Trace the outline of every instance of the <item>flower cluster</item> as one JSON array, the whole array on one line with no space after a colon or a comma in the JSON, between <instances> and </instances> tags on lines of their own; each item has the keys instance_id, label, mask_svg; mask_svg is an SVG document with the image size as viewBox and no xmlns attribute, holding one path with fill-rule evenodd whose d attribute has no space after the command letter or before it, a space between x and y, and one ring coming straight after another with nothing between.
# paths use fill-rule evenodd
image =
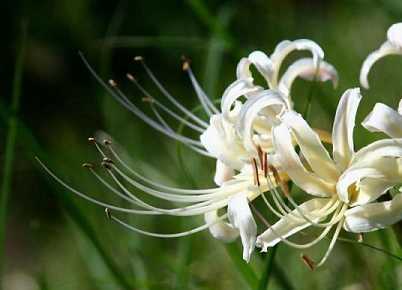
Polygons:
<instances>
[{"instance_id":1,"label":"flower cluster","mask_svg":"<svg viewBox=\"0 0 402 290\"><path fill-rule=\"evenodd\" d=\"M111 178L104 179L90 163L83 164L109 190L134 207L120 207L100 201L69 186L44 165L47 172L72 192L105 208L109 218L129 229L147 235L166 238L183 236L208 229L213 237L228 242L240 237L243 247L243 259L249 261L255 246L264 251L280 242L301 249L311 247L332 233L327 251L317 263L306 258L310 266L319 267L326 261L342 229L355 233L363 233L383 228L402 219L402 195L398 190L389 191L402 182L402 103L397 111L379 102L361 124L371 132L384 132L389 138L374 142L358 150L354 148L353 133L358 106L362 97L359 88L347 89L340 98L333 124L332 134L311 127L305 117L294 110L292 96L292 85L296 77L311 81L331 81L335 87L339 79L335 68L324 60L324 51L312 40L281 41L270 56L258 50L239 61L236 73L237 79L227 87L221 98L219 107L204 92L194 76L188 61L184 61L183 68L187 73L209 122L185 107L164 87L141 57L135 58L142 66L160 92L173 107L168 107L153 96L129 73L127 77L145 96L144 100L148 102L155 117L148 116L124 94L115 81L103 82L84 58L84 62L97 79L117 101L153 128L199 153L217 160L214 181L218 187L203 189L186 189L167 186L151 180L129 166L122 153L107 135L103 134L90 139L102 156L102 164ZM149 232L128 224L116 216L114 212L160 216L167 215L181 217L203 215L205 220L203 225L184 232L169 234ZM367 74L378 59L390 54L402 54L402 23L392 25L388 31L388 39L380 48L369 55L362 66L360 80L362 87L368 88ZM315 227L321 232L308 243L299 243L289 240L290 236L303 232L309 227ZM296 60L280 75L283 60L294 50L306 50L312 56ZM174 203L176 207L164 208L149 203L128 188L134 188L161 200ZM180 133L170 125L172 119L199 134L199 140ZM258 211L253 204L257 198L261 198L270 214L278 219L275 223L269 223L265 214ZM304 202L298 202L289 188L290 183L303 192ZM253 72L261 75L267 85L261 86L256 84ZM261 219L266 230L258 234L255 217ZM326 150L332 145L332 155ZM377 200L386 195L385 201Z\"/></svg>"}]
</instances>

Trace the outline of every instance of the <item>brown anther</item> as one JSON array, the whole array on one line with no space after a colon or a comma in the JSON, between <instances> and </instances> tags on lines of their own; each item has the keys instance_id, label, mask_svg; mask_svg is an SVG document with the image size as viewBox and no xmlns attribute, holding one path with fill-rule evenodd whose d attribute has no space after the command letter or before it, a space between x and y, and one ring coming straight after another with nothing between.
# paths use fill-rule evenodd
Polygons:
<instances>
[{"instance_id":1,"label":"brown anther","mask_svg":"<svg viewBox=\"0 0 402 290\"><path fill-rule=\"evenodd\" d=\"M92 143L96 143L96 142L95 138L91 137L89 137L88 140L88 142Z\"/></svg>"},{"instance_id":2,"label":"brown anther","mask_svg":"<svg viewBox=\"0 0 402 290\"><path fill-rule=\"evenodd\" d=\"M90 169L94 168L94 165L91 163L83 163L82 166L83 168L87 168Z\"/></svg>"},{"instance_id":3,"label":"brown anther","mask_svg":"<svg viewBox=\"0 0 402 290\"><path fill-rule=\"evenodd\" d=\"M315 269L315 263L311 258L304 254L301 254L301 258L305 265L312 271L316 270Z\"/></svg>"},{"instance_id":4,"label":"brown anther","mask_svg":"<svg viewBox=\"0 0 402 290\"><path fill-rule=\"evenodd\" d=\"M104 157L102 161L106 163L113 164L113 160L107 157Z\"/></svg>"},{"instance_id":5,"label":"brown anther","mask_svg":"<svg viewBox=\"0 0 402 290\"><path fill-rule=\"evenodd\" d=\"M107 162L103 161L102 160L101 164L105 169L110 170L112 169L112 163Z\"/></svg>"},{"instance_id":6,"label":"brown anther","mask_svg":"<svg viewBox=\"0 0 402 290\"><path fill-rule=\"evenodd\" d=\"M364 235L362 233L358 233L357 236L357 242L362 243L364 239Z\"/></svg>"},{"instance_id":7,"label":"brown anther","mask_svg":"<svg viewBox=\"0 0 402 290\"><path fill-rule=\"evenodd\" d=\"M257 146L258 157L261 168L262 171L263 169L263 152L260 146Z\"/></svg>"},{"instance_id":8,"label":"brown anther","mask_svg":"<svg viewBox=\"0 0 402 290\"><path fill-rule=\"evenodd\" d=\"M153 103L154 102L153 98L152 98L148 96L144 97L142 99L143 102Z\"/></svg>"},{"instance_id":9,"label":"brown anther","mask_svg":"<svg viewBox=\"0 0 402 290\"><path fill-rule=\"evenodd\" d=\"M117 83L112 79L111 79L108 81L110 86L115 87L117 87Z\"/></svg>"},{"instance_id":10,"label":"brown anther","mask_svg":"<svg viewBox=\"0 0 402 290\"><path fill-rule=\"evenodd\" d=\"M127 73L126 76L129 80L134 81L135 81L135 79L133 75L129 73Z\"/></svg>"},{"instance_id":11,"label":"brown anther","mask_svg":"<svg viewBox=\"0 0 402 290\"><path fill-rule=\"evenodd\" d=\"M260 182L259 178L258 169L257 162L255 158L252 158L254 176L255 184L256 182L257 186L260 186Z\"/></svg>"},{"instance_id":12,"label":"brown anther","mask_svg":"<svg viewBox=\"0 0 402 290\"><path fill-rule=\"evenodd\" d=\"M111 145L112 143L112 141L108 139L104 139L103 142L104 145L107 146Z\"/></svg>"},{"instance_id":13,"label":"brown anther","mask_svg":"<svg viewBox=\"0 0 402 290\"><path fill-rule=\"evenodd\" d=\"M188 70L190 66L188 61L186 61L188 60L184 61L182 65L182 69L183 71L187 71Z\"/></svg>"},{"instance_id":14,"label":"brown anther","mask_svg":"<svg viewBox=\"0 0 402 290\"><path fill-rule=\"evenodd\" d=\"M263 168L264 176L267 177L268 175L268 165L267 154L268 153L264 152L263 159Z\"/></svg>"},{"instance_id":15,"label":"brown anther","mask_svg":"<svg viewBox=\"0 0 402 290\"><path fill-rule=\"evenodd\" d=\"M135 56L134 59L134 61L142 61L145 59L141 56Z\"/></svg>"},{"instance_id":16,"label":"brown anther","mask_svg":"<svg viewBox=\"0 0 402 290\"><path fill-rule=\"evenodd\" d=\"M105 213L108 219L111 220L112 218L111 213L109 208L105 208Z\"/></svg>"}]
</instances>

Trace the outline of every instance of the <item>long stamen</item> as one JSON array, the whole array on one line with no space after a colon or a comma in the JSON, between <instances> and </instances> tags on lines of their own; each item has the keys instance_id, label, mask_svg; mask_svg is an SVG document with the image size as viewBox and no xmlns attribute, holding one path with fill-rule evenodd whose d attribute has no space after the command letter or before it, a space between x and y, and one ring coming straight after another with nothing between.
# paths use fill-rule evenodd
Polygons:
<instances>
[{"instance_id":1,"label":"long stamen","mask_svg":"<svg viewBox=\"0 0 402 290\"><path fill-rule=\"evenodd\" d=\"M112 220L116 222L126 228L132 231L149 236L161 238L174 238L186 236L202 231L209 228L210 227L216 223L226 218L228 216L225 214L223 215L214 220L215 221L211 223L207 223L201 226L194 228L190 230L178 233L170 234L163 234L146 231L137 228L124 222L120 219L111 214L109 210L108 218L109 216L111 220Z\"/></svg>"},{"instance_id":2,"label":"long stamen","mask_svg":"<svg viewBox=\"0 0 402 290\"><path fill-rule=\"evenodd\" d=\"M216 188L213 188L197 190L184 189L171 187L163 185L164 184L157 183L145 177L136 171L131 168L119 155L113 147L109 144L110 145L106 145L116 160L125 168L132 174L144 182L148 183L156 187L161 189L178 193L195 195L215 192L220 189Z\"/></svg>"},{"instance_id":3,"label":"long stamen","mask_svg":"<svg viewBox=\"0 0 402 290\"><path fill-rule=\"evenodd\" d=\"M215 106L206 94L199 84L192 71L190 64L188 60L185 60L182 67L183 71L187 72L192 84L195 91L206 113L210 116L215 113L219 113L218 109Z\"/></svg>"},{"instance_id":4,"label":"long stamen","mask_svg":"<svg viewBox=\"0 0 402 290\"><path fill-rule=\"evenodd\" d=\"M183 118L168 108L160 102L143 87L134 77L134 76L128 73L129 74L126 74L127 78L147 97L147 99L151 101L152 102L149 103L154 104L160 108L168 114L177 120L185 124L189 127L201 133L205 131L205 128L196 125Z\"/></svg>"},{"instance_id":5,"label":"long stamen","mask_svg":"<svg viewBox=\"0 0 402 290\"><path fill-rule=\"evenodd\" d=\"M335 245L337 239L340 233L341 228L342 229L344 218L339 222L339 223L336 229L330 244L324 256L321 260L317 265L317 268L323 265L329 256L333 249Z\"/></svg>"},{"instance_id":6,"label":"long stamen","mask_svg":"<svg viewBox=\"0 0 402 290\"><path fill-rule=\"evenodd\" d=\"M158 80L155 76L151 70L146 64L143 58L143 57L138 56L134 58L134 60L140 62L146 72L151 79L157 87L158 87L162 94L164 96L171 102L180 110L185 114L196 122L200 125L206 128L208 127L208 124L204 121L195 115L178 102L164 87Z\"/></svg>"},{"instance_id":7,"label":"long stamen","mask_svg":"<svg viewBox=\"0 0 402 290\"><path fill-rule=\"evenodd\" d=\"M201 147L203 146L196 141L168 131L162 126L150 118L146 115L136 106L127 99L124 94L117 94L115 90L113 90L113 86L109 86L104 82L90 65L86 59L81 52L79 54L84 64L97 81L103 86L112 97L127 109L138 117L150 126L156 130L170 137L171 138L181 142L187 146L194 150L189 144L190 143ZM209 153L201 149L195 150L195 151L205 156L212 157Z\"/></svg>"}]
</instances>

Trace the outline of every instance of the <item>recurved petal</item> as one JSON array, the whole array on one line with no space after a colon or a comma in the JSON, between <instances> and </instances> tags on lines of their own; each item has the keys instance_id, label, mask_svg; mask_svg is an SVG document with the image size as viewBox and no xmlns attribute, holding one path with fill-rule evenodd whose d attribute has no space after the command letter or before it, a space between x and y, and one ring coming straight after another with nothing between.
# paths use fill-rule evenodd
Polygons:
<instances>
[{"instance_id":1,"label":"recurved petal","mask_svg":"<svg viewBox=\"0 0 402 290\"><path fill-rule=\"evenodd\" d=\"M222 162L223 161L217 160L216 163L216 169L214 178L214 182L219 186L220 186L225 182L233 178L233 177L235 173L233 169Z\"/></svg>"},{"instance_id":2,"label":"recurved petal","mask_svg":"<svg viewBox=\"0 0 402 290\"><path fill-rule=\"evenodd\" d=\"M361 68L360 75L360 82L363 87L367 89L369 89L368 75L373 65L380 59L386 56L396 54L402 54L402 50L401 47L396 47L395 45L388 41L384 42L381 47L368 55L368 56L364 61Z\"/></svg>"},{"instance_id":3,"label":"recurved petal","mask_svg":"<svg viewBox=\"0 0 402 290\"><path fill-rule=\"evenodd\" d=\"M255 122L259 114L265 114L268 118L265 124L267 126L266 131L270 131L272 126L274 125L273 120L287 108L287 105L284 98L277 91L269 90L265 90L258 95L252 98L248 99L241 109L239 118L236 124L236 126L239 136L242 137L244 146L248 152L255 153L256 151L256 147L253 141L254 127Z\"/></svg>"},{"instance_id":4,"label":"recurved petal","mask_svg":"<svg viewBox=\"0 0 402 290\"><path fill-rule=\"evenodd\" d=\"M376 141L362 148L354 155L350 164L350 169L356 168L369 167L373 167L380 166L375 164L379 158L386 158L384 157L393 158L402 158L402 138L396 138L394 139L384 139Z\"/></svg>"},{"instance_id":5,"label":"recurved petal","mask_svg":"<svg viewBox=\"0 0 402 290\"><path fill-rule=\"evenodd\" d=\"M324 58L324 53L322 49L318 44L313 41L306 39L300 39L292 41L286 40L279 43L270 57L274 67L275 74L278 75L280 67L283 61L286 57L289 54L293 51L298 50L306 50L311 51L313 57L313 61L316 67L319 61Z\"/></svg>"},{"instance_id":6,"label":"recurved petal","mask_svg":"<svg viewBox=\"0 0 402 290\"><path fill-rule=\"evenodd\" d=\"M225 222L221 221L215 222L218 218L218 216L217 211L212 211L204 214L204 219L206 223L210 223L212 224L209 228L209 230L212 236L217 239L221 240L225 242L229 242L233 241L238 237L239 233L239 231L231 226L231 225Z\"/></svg>"},{"instance_id":7,"label":"recurved petal","mask_svg":"<svg viewBox=\"0 0 402 290\"><path fill-rule=\"evenodd\" d=\"M388 41L397 47L402 48L402 23L395 23L388 29L387 34Z\"/></svg>"},{"instance_id":8,"label":"recurved petal","mask_svg":"<svg viewBox=\"0 0 402 290\"><path fill-rule=\"evenodd\" d=\"M301 115L293 111L289 111L284 114L282 118L282 122L292 129L293 136L295 137L297 143L300 147L300 149L311 168L314 173L328 182L336 183L339 176L339 173L334 163L329 154L321 142L318 135L307 123L302 117Z\"/></svg>"},{"instance_id":9,"label":"recurved petal","mask_svg":"<svg viewBox=\"0 0 402 290\"><path fill-rule=\"evenodd\" d=\"M322 179L314 173L308 171L303 165L299 157L294 148L289 130L285 124L282 124L274 128L273 133L275 152L275 160L277 164L279 164L281 170L287 173L292 181L303 190L310 194L321 197L327 197L335 192L335 184L327 182Z\"/></svg>"},{"instance_id":10,"label":"recurved petal","mask_svg":"<svg viewBox=\"0 0 402 290\"><path fill-rule=\"evenodd\" d=\"M280 91L286 95L290 95L292 85L296 78L300 77L307 80L316 80L324 82L330 80L331 80L335 89L338 83L338 74L335 68L330 64L324 61L320 61L318 67L315 64L313 58L303 58L296 61L291 65L288 68L281 78L280 78L278 87Z\"/></svg>"},{"instance_id":11,"label":"recurved petal","mask_svg":"<svg viewBox=\"0 0 402 290\"><path fill-rule=\"evenodd\" d=\"M365 128L372 132L382 132L393 138L402 138L402 116L397 112L393 109L381 103L377 103L369 114L362 123Z\"/></svg>"},{"instance_id":12,"label":"recurved petal","mask_svg":"<svg viewBox=\"0 0 402 290\"><path fill-rule=\"evenodd\" d=\"M246 193L240 193L232 197L231 197L228 203L228 217L233 227L239 230L242 243L243 247L243 259L248 262L254 249L255 245L257 230L257 226L250 210Z\"/></svg>"},{"instance_id":13,"label":"recurved petal","mask_svg":"<svg viewBox=\"0 0 402 290\"><path fill-rule=\"evenodd\" d=\"M378 202L365 205L358 206L350 209L345 212L345 222L344 226L345 230L352 232L358 233L374 231L380 229L384 228L397 222L402 219L402 194L398 193L392 200L384 202Z\"/></svg>"},{"instance_id":14,"label":"recurved petal","mask_svg":"<svg viewBox=\"0 0 402 290\"><path fill-rule=\"evenodd\" d=\"M353 130L354 130L356 113L361 99L360 88L355 88L353 89L349 89L345 91L340 100L338 105L334 121L332 134L333 150L333 157L340 171L343 171L348 165L354 153Z\"/></svg>"},{"instance_id":15,"label":"recurved petal","mask_svg":"<svg viewBox=\"0 0 402 290\"><path fill-rule=\"evenodd\" d=\"M262 91L261 87L252 84L252 79L248 78L249 79L240 79L233 82L225 91L222 96L221 105L221 109L223 114L225 118L229 118L232 107L239 98L246 95L260 91Z\"/></svg>"},{"instance_id":16,"label":"recurved petal","mask_svg":"<svg viewBox=\"0 0 402 290\"><path fill-rule=\"evenodd\" d=\"M291 213L284 216L279 221L269 228L263 233L257 237L256 246L262 248L262 251L267 251L267 247L272 247L281 241L281 238L284 239L306 228L311 225L311 224L300 216L296 209L291 212ZM320 209L324 207L331 199L325 198L314 198L300 205L299 208L311 221L317 222L327 216L322 216ZM295 220L295 216L301 217L296 219Z\"/></svg>"},{"instance_id":17,"label":"recurved petal","mask_svg":"<svg viewBox=\"0 0 402 290\"><path fill-rule=\"evenodd\" d=\"M237 68L236 74L238 79L243 79L252 78L252 74L250 70L250 65L254 65L260 74L261 74L270 86L273 69L272 63L268 56L264 52L260 51L251 52L247 58L242 58L239 62Z\"/></svg>"}]
</instances>

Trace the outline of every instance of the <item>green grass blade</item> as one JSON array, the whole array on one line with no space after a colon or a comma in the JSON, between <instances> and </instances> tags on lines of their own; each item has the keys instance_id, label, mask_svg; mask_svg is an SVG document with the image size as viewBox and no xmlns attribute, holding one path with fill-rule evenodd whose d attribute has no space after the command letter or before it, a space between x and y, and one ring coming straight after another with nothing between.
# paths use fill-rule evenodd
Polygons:
<instances>
[{"instance_id":1,"label":"green grass blade","mask_svg":"<svg viewBox=\"0 0 402 290\"><path fill-rule=\"evenodd\" d=\"M5 262L5 247L6 225L7 207L11 186L13 174L13 166L18 124L17 119L15 115L19 109L21 92L21 88L26 42L27 33L26 32L27 27L23 24L22 35L20 41L15 65L15 69L12 92L12 100L11 109L13 113L6 121L8 124L8 130L6 138L5 151L5 157L3 167L3 174L1 188L0 211L0 253L1 257L0 260L3 269Z\"/></svg>"}]
</instances>

